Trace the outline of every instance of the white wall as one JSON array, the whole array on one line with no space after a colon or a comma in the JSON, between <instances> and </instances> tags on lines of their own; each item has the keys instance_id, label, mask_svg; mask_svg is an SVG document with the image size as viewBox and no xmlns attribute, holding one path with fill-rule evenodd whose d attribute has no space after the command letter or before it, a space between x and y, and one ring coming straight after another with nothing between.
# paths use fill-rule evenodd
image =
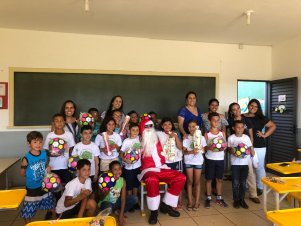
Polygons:
<instances>
[{"instance_id":1,"label":"white wall","mask_svg":"<svg viewBox=\"0 0 301 226\"><path fill-rule=\"evenodd\" d=\"M129 71L185 72L194 73L219 73L218 96L221 104L220 108L220 112L226 111L229 103L236 100L237 96L237 79L246 79L271 80L271 47L265 46L246 46L242 49L238 49L238 45L190 42L179 41L157 40L139 38L104 36L33 31L6 29L0 29L0 75L1 81L8 81L9 67L51 68L74 69L124 70ZM0 131L13 131L7 130L9 113L8 110L0 110Z\"/></svg>"},{"instance_id":2,"label":"white wall","mask_svg":"<svg viewBox=\"0 0 301 226\"><path fill-rule=\"evenodd\" d=\"M301 88L301 35L288 40L279 43L273 46L272 51L272 79L279 79L291 77L298 77L298 87ZM298 94L298 98L299 102L298 107L298 128L301 129L301 106L300 102L301 98L301 93L299 90Z\"/></svg>"}]
</instances>

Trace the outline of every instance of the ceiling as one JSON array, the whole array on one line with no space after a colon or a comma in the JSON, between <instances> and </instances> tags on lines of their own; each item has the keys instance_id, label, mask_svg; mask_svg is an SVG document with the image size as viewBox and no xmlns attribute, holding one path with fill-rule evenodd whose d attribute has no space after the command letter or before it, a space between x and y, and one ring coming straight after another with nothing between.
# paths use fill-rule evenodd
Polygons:
<instances>
[{"instance_id":1,"label":"ceiling","mask_svg":"<svg viewBox=\"0 0 301 226\"><path fill-rule=\"evenodd\" d=\"M295 0L90 0L90 12L84 12L84 0L0 0L0 27L73 33L111 35L118 36L140 37L158 39L191 41L225 43L238 43L256 45L272 45L280 41L288 39L301 33L301 0ZM242 13L250 8L255 11L251 18L251 25L246 25L246 16Z\"/></svg>"}]
</instances>

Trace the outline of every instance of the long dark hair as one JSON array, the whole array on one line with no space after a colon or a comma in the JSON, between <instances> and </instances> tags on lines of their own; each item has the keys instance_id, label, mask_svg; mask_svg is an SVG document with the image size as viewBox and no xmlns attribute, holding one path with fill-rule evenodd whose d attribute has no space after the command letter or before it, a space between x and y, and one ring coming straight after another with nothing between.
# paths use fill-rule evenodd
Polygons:
<instances>
[{"instance_id":1,"label":"long dark hair","mask_svg":"<svg viewBox=\"0 0 301 226\"><path fill-rule=\"evenodd\" d=\"M256 103L258 107L258 109L256 113L255 112L255 116L259 118L259 119L263 119L264 117L264 116L260 102L256 99L251 99L248 104L248 109L249 107L252 103Z\"/></svg>"},{"instance_id":2,"label":"long dark hair","mask_svg":"<svg viewBox=\"0 0 301 226\"><path fill-rule=\"evenodd\" d=\"M172 125L172 131L175 131L175 127L173 122L171 118L167 117L163 117L160 123L159 131L160 129L160 131L164 131L164 129L162 127L165 122L170 122Z\"/></svg>"},{"instance_id":3,"label":"long dark hair","mask_svg":"<svg viewBox=\"0 0 301 226\"><path fill-rule=\"evenodd\" d=\"M234 115L232 113L232 107L236 105L240 106L239 105L239 104L235 102L234 102L230 104L228 110L228 118L231 119L229 118L233 119L234 117Z\"/></svg>"},{"instance_id":4,"label":"long dark hair","mask_svg":"<svg viewBox=\"0 0 301 226\"><path fill-rule=\"evenodd\" d=\"M65 110L66 104L68 103L72 103L74 107L74 112L72 116L73 117L75 117L77 109L77 108L76 104L71 100L66 100L63 104L60 111L61 114L65 116L63 117L66 117Z\"/></svg>"},{"instance_id":5,"label":"long dark hair","mask_svg":"<svg viewBox=\"0 0 301 226\"><path fill-rule=\"evenodd\" d=\"M111 100L109 105L106 111L105 119L107 117L111 117L113 113L112 107L113 103L115 100L115 99L119 97L120 99L121 97L122 102L121 107L118 109L114 109L117 110L121 110L123 113L123 100L122 96L118 95L114 96Z\"/></svg>"},{"instance_id":6,"label":"long dark hair","mask_svg":"<svg viewBox=\"0 0 301 226\"><path fill-rule=\"evenodd\" d=\"M106 132L107 128L107 124L111 121L114 121L116 127L116 122L112 117L108 117L104 119L99 130L99 133Z\"/></svg>"}]
</instances>

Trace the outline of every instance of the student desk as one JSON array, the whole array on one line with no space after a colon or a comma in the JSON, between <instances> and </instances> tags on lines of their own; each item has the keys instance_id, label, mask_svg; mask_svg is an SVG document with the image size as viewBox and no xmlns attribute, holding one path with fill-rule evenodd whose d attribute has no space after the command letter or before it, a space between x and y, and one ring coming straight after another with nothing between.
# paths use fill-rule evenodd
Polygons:
<instances>
[{"instance_id":1,"label":"student desk","mask_svg":"<svg viewBox=\"0 0 301 226\"><path fill-rule=\"evenodd\" d=\"M23 200L26 194L26 189L16 189L14 190L1 190L0 193L0 210L4 210L17 209Z\"/></svg>"},{"instance_id":2,"label":"student desk","mask_svg":"<svg viewBox=\"0 0 301 226\"><path fill-rule=\"evenodd\" d=\"M291 192L301 192L301 177L273 177L273 179L279 182L273 182L266 177L261 179L264 185L263 194L263 206L264 212L267 212L267 196L270 191L273 191L275 197L276 209L277 210L279 210L280 206L280 202ZM282 181L284 183L279 183Z\"/></svg>"},{"instance_id":3,"label":"student desk","mask_svg":"<svg viewBox=\"0 0 301 226\"><path fill-rule=\"evenodd\" d=\"M5 173L6 183L6 187L4 188L8 189L8 179L7 172L10 167L17 163L20 159L21 158L1 158L0 161L0 174Z\"/></svg>"},{"instance_id":4,"label":"student desk","mask_svg":"<svg viewBox=\"0 0 301 226\"><path fill-rule=\"evenodd\" d=\"M274 163L266 164L266 167L282 174L287 175L299 173L301 173L301 164L300 164L297 162L281 162L279 163Z\"/></svg>"},{"instance_id":5,"label":"student desk","mask_svg":"<svg viewBox=\"0 0 301 226\"><path fill-rule=\"evenodd\" d=\"M289 209L283 210L271 211L267 212L266 216L268 220L272 221L275 224L273 225L277 224L279 226L295 226L300 225L301 208L296 208L294 209Z\"/></svg>"},{"instance_id":6,"label":"student desk","mask_svg":"<svg viewBox=\"0 0 301 226\"><path fill-rule=\"evenodd\" d=\"M65 219L59 220L41 221L37 221L26 224L26 226L72 226L87 226L91 225L88 223L90 222L95 218L93 217L87 217L85 218L79 218ZM116 226L116 222L114 217L108 216L106 218L104 226Z\"/></svg>"}]
</instances>

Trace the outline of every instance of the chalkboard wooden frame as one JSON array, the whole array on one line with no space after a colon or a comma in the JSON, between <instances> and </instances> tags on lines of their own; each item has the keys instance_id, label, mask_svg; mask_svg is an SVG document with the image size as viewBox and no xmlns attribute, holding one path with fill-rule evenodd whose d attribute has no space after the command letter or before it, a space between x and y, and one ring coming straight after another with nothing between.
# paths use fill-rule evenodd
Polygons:
<instances>
[{"instance_id":1,"label":"chalkboard wooden frame","mask_svg":"<svg viewBox=\"0 0 301 226\"><path fill-rule=\"evenodd\" d=\"M163 72L141 71L130 71L108 70L99 70L77 69L64 69L42 68L22 68L10 67L9 70L9 126L6 128L29 129L38 128L42 129L43 128L49 128L49 125L29 126L16 126L14 120L14 80L14 76L16 72L27 72L48 73L81 74L96 74L94 75L100 74L111 75L138 76L162 76L167 77L165 76L186 77L211 77L215 78L215 97L218 97L218 90L217 86L219 78L219 74L215 73L198 73L176 72ZM185 94L183 92L183 97ZM184 99L183 104L184 106Z\"/></svg>"}]
</instances>

